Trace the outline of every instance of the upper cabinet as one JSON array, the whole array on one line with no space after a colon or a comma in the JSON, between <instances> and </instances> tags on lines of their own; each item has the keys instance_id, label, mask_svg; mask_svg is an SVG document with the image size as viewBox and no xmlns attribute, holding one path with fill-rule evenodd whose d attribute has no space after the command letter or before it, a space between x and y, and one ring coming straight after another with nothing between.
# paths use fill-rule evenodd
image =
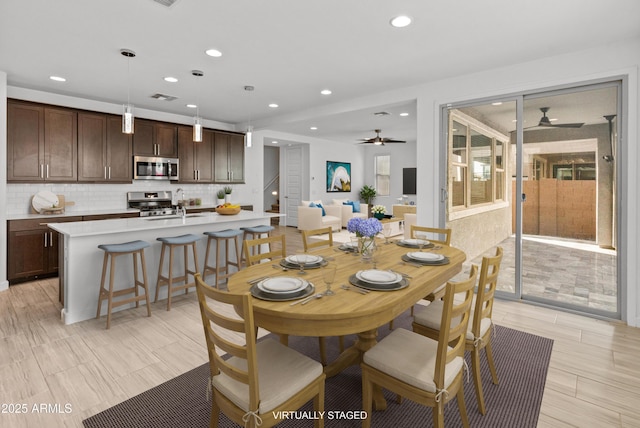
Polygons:
<instances>
[{"instance_id":1,"label":"upper cabinet","mask_svg":"<svg viewBox=\"0 0 640 428\"><path fill-rule=\"evenodd\" d=\"M244 135L240 134L231 134L215 132L215 149L214 153L215 167L215 181L221 183L244 183Z\"/></svg>"},{"instance_id":2,"label":"upper cabinet","mask_svg":"<svg viewBox=\"0 0 640 428\"><path fill-rule=\"evenodd\" d=\"M214 132L209 130L203 130L203 142L193 142L193 128L180 126L178 129L178 155L180 162L180 176L179 181L185 183L197 182L200 183L213 183L213 166Z\"/></svg>"},{"instance_id":3,"label":"upper cabinet","mask_svg":"<svg viewBox=\"0 0 640 428\"><path fill-rule=\"evenodd\" d=\"M133 139L133 150L135 155L150 156L173 157L177 157L177 125L170 124L141 119L135 119Z\"/></svg>"},{"instance_id":4,"label":"upper cabinet","mask_svg":"<svg viewBox=\"0 0 640 428\"><path fill-rule=\"evenodd\" d=\"M121 133L121 117L97 113L86 113L80 112L78 116L78 181L103 182L132 182L132 140L130 135Z\"/></svg>"},{"instance_id":5,"label":"upper cabinet","mask_svg":"<svg viewBox=\"0 0 640 428\"><path fill-rule=\"evenodd\" d=\"M13 101L9 100L7 104L8 113L7 134L7 182L40 182L47 181L64 182L77 181L77 114L74 110Z\"/></svg>"}]
</instances>

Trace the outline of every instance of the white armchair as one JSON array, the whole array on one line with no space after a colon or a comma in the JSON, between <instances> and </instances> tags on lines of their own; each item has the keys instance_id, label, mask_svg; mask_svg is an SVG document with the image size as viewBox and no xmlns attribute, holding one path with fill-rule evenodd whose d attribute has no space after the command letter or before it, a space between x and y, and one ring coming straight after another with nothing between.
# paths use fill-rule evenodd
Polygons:
<instances>
[{"instance_id":1,"label":"white armchair","mask_svg":"<svg viewBox=\"0 0 640 428\"><path fill-rule=\"evenodd\" d=\"M349 205L342 205L341 208L342 227L346 229L348 221L352 218L368 218L368 204L360 204L360 208L361 208L360 212L353 212L353 206Z\"/></svg>"},{"instance_id":2,"label":"white armchair","mask_svg":"<svg viewBox=\"0 0 640 428\"><path fill-rule=\"evenodd\" d=\"M308 230L317 229L330 226L333 231L341 231L342 223L341 217L342 209L340 206L332 205L323 205L326 215L322 217L322 210L318 207L311 207L303 205L298 207L298 230Z\"/></svg>"},{"instance_id":3,"label":"white armchair","mask_svg":"<svg viewBox=\"0 0 640 428\"><path fill-rule=\"evenodd\" d=\"M341 206L341 219L342 223L341 226L346 229L348 221L352 218L368 218L368 205L366 204L360 203L360 212L353 212L353 205L343 205L344 202L348 201L348 199L332 199L332 205L328 206Z\"/></svg>"},{"instance_id":4,"label":"white armchair","mask_svg":"<svg viewBox=\"0 0 640 428\"><path fill-rule=\"evenodd\" d=\"M410 239L411 237L411 225L413 225L417 224L417 215L413 213L405 213L404 216L404 239Z\"/></svg>"}]
</instances>

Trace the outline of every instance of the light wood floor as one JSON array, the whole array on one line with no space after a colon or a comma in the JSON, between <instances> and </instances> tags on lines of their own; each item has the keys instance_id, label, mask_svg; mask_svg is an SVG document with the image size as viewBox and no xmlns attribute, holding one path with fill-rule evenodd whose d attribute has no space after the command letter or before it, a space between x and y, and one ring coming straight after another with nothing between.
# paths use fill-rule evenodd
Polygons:
<instances>
[{"instance_id":1,"label":"light wood floor","mask_svg":"<svg viewBox=\"0 0 640 428\"><path fill-rule=\"evenodd\" d=\"M65 326L61 323L56 280L37 281L10 287L8 291L0 293L0 367L1 427L79 427L83 419L206 362L207 357L199 312L194 292L175 298L169 313L164 300L152 306L152 318L146 318L144 308L127 310L115 314L110 331L105 330L105 318ZM496 301L493 320L498 324L551 338L555 340L538 427L640 427L640 329L514 302ZM278 231L287 235L287 249L290 254L302 248L300 235L295 229L283 228Z\"/></svg>"}]
</instances>

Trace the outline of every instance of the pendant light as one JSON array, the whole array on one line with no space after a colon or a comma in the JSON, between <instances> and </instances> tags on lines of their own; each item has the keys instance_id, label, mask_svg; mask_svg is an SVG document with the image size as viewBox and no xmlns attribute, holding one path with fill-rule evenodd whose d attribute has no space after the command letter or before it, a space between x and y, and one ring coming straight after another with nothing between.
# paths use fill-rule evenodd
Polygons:
<instances>
[{"instance_id":1,"label":"pendant light","mask_svg":"<svg viewBox=\"0 0 640 428\"><path fill-rule=\"evenodd\" d=\"M200 116L199 118L199 101L200 100L196 99L196 117L194 118L193 135L193 142L203 142L203 129ZM192 70L192 75L196 77L203 77L203 72L199 70Z\"/></svg>"},{"instance_id":2,"label":"pendant light","mask_svg":"<svg viewBox=\"0 0 640 428\"><path fill-rule=\"evenodd\" d=\"M252 136L253 128L250 124L251 120L251 101L249 101L249 117L247 129L245 136L245 145L248 149L252 147ZM246 85L248 86L244 86L244 90L250 93L254 90L254 87L250 85Z\"/></svg>"},{"instance_id":3,"label":"pendant light","mask_svg":"<svg viewBox=\"0 0 640 428\"><path fill-rule=\"evenodd\" d=\"M126 134L134 134L134 124L133 105L130 104L130 59L136 56L135 52L129 49L121 49L120 53L127 58L127 104L123 105L122 126L122 132Z\"/></svg>"}]
</instances>

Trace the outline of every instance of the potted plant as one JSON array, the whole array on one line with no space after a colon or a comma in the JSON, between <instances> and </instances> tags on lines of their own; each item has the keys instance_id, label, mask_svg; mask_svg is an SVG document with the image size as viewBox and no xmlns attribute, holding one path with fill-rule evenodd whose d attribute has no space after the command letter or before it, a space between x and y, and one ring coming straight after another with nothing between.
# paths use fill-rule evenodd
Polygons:
<instances>
[{"instance_id":1,"label":"potted plant","mask_svg":"<svg viewBox=\"0 0 640 428\"><path fill-rule=\"evenodd\" d=\"M230 186L226 186L223 188L224 192L224 196L225 202L230 202L232 190L232 187Z\"/></svg>"},{"instance_id":2,"label":"potted plant","mask_svg":"<svg viewBox=\"0 0 640 428\"><path fill-rule=\"evenodd\" d=\"M365 185L360 191L360 197L368 207L369 212L367 216L370 216L371 209L371 205L373 201L377 195L377 193L376 189L371 186L367 185Z\"/></svg>"},{"instance_id":3,"label":"potted plant","mask_svg":"<svg viewBox=\"0 0 640 428\"><path fill-rule=\"evenodd\" d=\"M217 197L217 205L223 205L225 201L225 192L223 189L219 189L221 190L218 190L216 195Z\"/></svg>"},{"instance_id":4,"label":"potted plant","mask_svg":"<svg viewBox=\"0 0 640 428\"><path fill-rule=\"evenodd\" d=\"M382 205L374 205L371 210L373 214L373 215L376 219L380 220L384 219L386 212L386 207Z\"/></svg>"}]
</instances>

